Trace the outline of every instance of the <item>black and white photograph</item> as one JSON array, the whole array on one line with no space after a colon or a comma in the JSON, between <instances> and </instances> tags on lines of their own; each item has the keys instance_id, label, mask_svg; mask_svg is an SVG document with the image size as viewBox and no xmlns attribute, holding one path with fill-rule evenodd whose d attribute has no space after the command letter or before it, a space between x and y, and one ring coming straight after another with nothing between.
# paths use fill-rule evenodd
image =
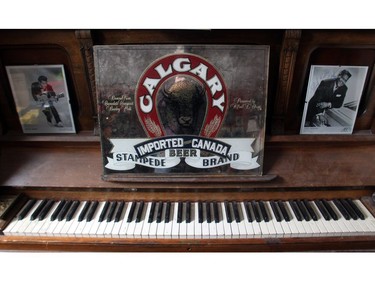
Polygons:
<instances>
[{"instance_id":1,"label":"black and white photograph","mask_svg":"<svg viewBox=\"0 0 375 281\"><path fill-rule=\"evenodd\" d=\"M300 132L302 134L352 134L364 85L368 68L367 66L338 66L312 65L309 78L302 121Z\"/></svg>"},{"instance_id":2,"label":"black and white photograph","mask_svg":"<svg viewBox=\"0 0 375 281\"><path fill-rule=\"evenodd\" d=\"M47 134L70 133L75 133L75 128L74 123L64 69L63 65L34 65L32 66L7 66L6 69L20 122L24 133L31 134Z\"/></svg>"}]
</instances>

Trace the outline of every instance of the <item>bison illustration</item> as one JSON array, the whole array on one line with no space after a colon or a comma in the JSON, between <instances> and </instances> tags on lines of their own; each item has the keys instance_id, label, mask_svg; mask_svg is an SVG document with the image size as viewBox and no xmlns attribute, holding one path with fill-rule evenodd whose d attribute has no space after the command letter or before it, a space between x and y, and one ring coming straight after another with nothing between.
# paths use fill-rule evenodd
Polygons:
<instances>
[{"instance_id":1,"label":"bison illustration","mask_svg":"<svg viewBox=\"0 0 375 281\"><path fill-rule=\"evenodd\" d=\"M159 92L158 110L166 135L185 134L199 134L205 114L206 108L206 100L205 89L203 85L195 79L185 76L178 76L168 80L162 86Z\"/></svg>"}]
</instances>

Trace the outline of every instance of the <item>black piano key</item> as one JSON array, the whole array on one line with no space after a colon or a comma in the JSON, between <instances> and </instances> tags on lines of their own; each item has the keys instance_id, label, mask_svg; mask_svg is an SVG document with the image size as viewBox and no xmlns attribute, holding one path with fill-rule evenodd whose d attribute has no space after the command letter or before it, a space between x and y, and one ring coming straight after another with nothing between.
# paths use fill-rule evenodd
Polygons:
<instances>
[{"instance_id":1,"label":"black piano key","mask_svg":"<svg viewBox=\"0 0 375 281\"><path fill-rule=\"evenodd\" d=\"M108 201L106 201L102 210L101 214L100 214L98 222L103 222L106 216L108 209L110 205L110 202Z\"/></svg>"},{"instance_id":2,"label":"black piano key","mask_svg":"<svg viewBox=\"0 0 375 281\"><path fill-rule=\"evenodd\" d=\"M328 211L325 207L322 201L320 200L316 200L314 201L319 210L324 218L324 219L328 221L331 220L331 217Z\"/></svg>"},{"instance_id":3,"label":"black piano key","mask_svg":"<svg viewBox=\"0 0 375 281\"><path fill-rule=\"evenodd\" d=\"M335 199L334 198L333 202L338 209L339 211L343 216L346 220L350 220L351 217L350 216L346 209L345 209L339 200Z\"/></svg>"},{"instance_id":4,"label":"black piano key","mask_svg":"<svg viewBox=\"0 0 375 281\"><path fill-rule=\"evenodd\" d=\"M320 201L322 202L324 206L327 210L333 220L338 220L338 217L336 213L332 208L327 200L324 199Z\"/></svg>"},{"instance_id":5,"label":"black piano key","mask_svg":"<svg viewBox=\"0 0 375 281\"><path fill-rule=\"evenodd\" d=\"M159 223L162 221L163 203L163 202L160 201L159 203L158 201L158 207L157 211L156 222Z\"/></svg>"},{"instance_id":6,"label":"black piano key","mask_svg":"<svg viewBox=\"0 0 375 281\"><path fill-rule=\"evenodd\" d=\"M20 220L24 219L30 211L34 205L35 205L36 201L35 199L30 199L32 200L29 200L21 212L18 216L17 219Z\"/></svg>"},{"instance_id":7,"label":"black piano key","mask_svg":"<svg viewBox=\"0 0 375 281\"><path fill-rule=\"evenodd\" d=\"M232 218L232 214L230 206L228 201L225 201L224 204L226 214L226 218L228 223L232 223L233 219Z\"/></svg>"},{"instance_id":8,"label":"black piano key","mask_svg":"<svg viewBox=\"0 0 375 281\"><path fill-rule=\"evenodd\" d=\"M152 223L154 218L155 209L156 205L156 202L152 202L151 205L151 207L148 219L148 223Z\"/></svg>"},{"instance_id":9,"label":"black piano key","mask_svg":"<svg viewBox=\"0 0 375 281\"><path fill-rule=\"evenodd\" d=\"M246 214L248 221L249 222L253 222L254 220L254 218L251 212L250 205L251 204L247 201L244 202L244 203Z\"/></svg>"},{"instance_id":10,"label":"black piano key","mask_svg":"<svg viewBox=\"0 0 375 281\"><path fill-rule=\"evenodd\" d=\"M305 199L302 201L306 208L311 218L315 221L319 220L318 219L318 218L315 212L311 206L310 202L307 200Z\"/></svg>"},{"instance_id":11,"label":"black piano key","mask_svg":"<svg viewBox=\"0 0 375 281\"><path fill-rule=\"evenodd\" d=\"M212 221L211 210L210 206L210 202L204 202L204 204L206 212L206 219L207 223L211 223Z\"/></svg>"},{"instance_id":12,"label":"black piano key","mask_svg":"<svg viewBox=\"0 0 375 281\"><path fill-rule=\"evenodd\" d=\"M121 215L123 211L125 206L125 202L123 201L119 201L118 203L118 207L115 214L114 219L115 222L119 222L121 218Z\"/></svg>"},{"instance_id":13,"label":"black piano key","mask_svg":"<svg viewBox=\"0 0 375 281\"><path fill-rule=\"evenodd\" d=\"M141 222L142 218L142 216L144 208L144 201L141 201L139 204L138 211L136 217L136 223L137 223Z\"/></svg>"},{"instance_id":14,"label":"black piano key","mask_svg":"<svg viewBox=\"0 0 375 281\"><path fill-rule=\"evenodd\" d=\"M238 202L232 202L233 211L235 220L237 223L241 222L241 218L240 213L238 207Z\"/></svg>"},{"instance_id":15,"label":"black piano key","mask_svg":"<svg viewBox=\"0 0 375 281\"><path fill-rule=\"evenodd\" d=\"M66 202L66 200L62 200L57 207L51 216L51 221L52 221L56 220L58 216Z\"/></svg>"},{"instance_id":16,"label":"black piano key","mask_svg":"<svg viewBox=\"0 0 375 281\"><path fill-rule=\"evenodd\" d=\"M91 201L86 201L85 205L84 206L79 215L78 220L80 222L84 220L91 204Z\"/></svg>"},{"instance_id":17,"label":"black piano key","mask_svg":"<svg viewBox=\"0 0 375 281\"><path fill-rule=\"evenodd\" d=\"M296 202L299 209L300 210L303 217L305 221L310 221L311 219L307 209L301 200L297 200Z\"/></svg>"},{"instance_id":18,"label":"black piano key","mask_svg":"<svg viewBox=\"0 0 375 281\"><path fill-rule=\"evenodd\" d=\"M92 220L96 210L99 204L99 202L98 201L94 201L90 203L90 208L88 212L86 217L86 221L89 222Z\"/></svg>"},{"instance_id":19,"label":"black piano key","mask_svg":"<svg viewBox=\"0 0 375 281\"><path fill-rule=\"evenodd\" d=\"M338 200L340 201L342 205L346 210L349 214L352 219L354 220L358 220L358 216L351 206L346 200L342 199Z\"/></svg>"},{"instance_id":20,"label":"black piano key","mask_svg":"<svg viewBox=\"0 0 375 281\"><path fill-rule=\"evenodd\" d=\"M55 202L54 200L48 200L47 204L44 207L41 211L38 217L38 220L44 220L47 214L50 210Z\"/></svg>"},{"instance_id":21,"label":"black piano key","mask_svg":"<svg viewBox=\"0 0 375 281\"><path fill-rule=\"evenodd\" d=\"M191 221L191 202L187 201L189 202L186 202L186 223L190 223Z\"/></svg>"},{"instance_id":22,"label":"black piano key","mask_svg":"<svg viewBox=\"0 0 375 281\"><path fill-rule=\"evenodd\" d=\"M46 199L44 200L42 200L36 209L31 216L31 220L33 220L37 219L40 213L46 204L47 204L48 200Z\"/></svg>"},{"instance_id":23,"label":"black piano key","mask_svg":"<svg viewBox=\"0 0 375 281\"><path fill-rule=\"evenodd\" d=\"M70 221L73 217L80 203L79 201L75 200L72 204L67 214L66 219L68 221Z\"/></svg>"},{"instance_id":24,"label":"black piano key","mask_svg":"<svg viewBox=\"0 0 375 281\"><path fill-rule=\"evenodd\" d=\"M198 203L198 221L199 223L203 223L203 204L200 200Z\"/></svg>"},{"instance_id":25,"label":"black piano key","mask_svg":"<svg viewBox=\"0 0 375 281\"><path fill-rule=\"evenodd\" d=\"M134 215L137 203L138 202L133 202L128 215L127 222L132 222L133 220Z\"/></svg>"},{"instance_id":26,"label":"black piano key","mask_svg":"<svg viewBox=\"0 0 375 281\"><path fill-rule=\"evenodd\" d=\"M261 222L262 220L262 216L261 218L260 212L258 207L258 203L256 201L252 201L250 206L252 207L255 219L257 222Z\"/></svg>"},{"instance_id":27,"label":"black piano key","mask_svg":"<svg viewBox=\"0 0 375 281\"><path fill-rule=\"evenodd\" d=\"M290 201L289 201L293 211L298 221L302 221L303 219L303 217L300 211L296 202L292 200Z\"/></svg>"},{"instance_id":28,"label":"black piano key","mask_svg":"<svg viewBox=\"0 0 375 281\"><path fill-rule=\"evenodd\" d=\"M259 205L260 209L263 219L265 222L269 222L269 217L268 213L266 209L263 201L259 201Z\"/></svg>"},{"instance_id":29,"label":"black piano key","mask_svg":"<svg viewBox=\"0 0 375 281\"><path fill-rule=\"evenodd\" d=\"M276 219L276 221L281 222L282 220L281 214L278 209L277 205L275 201L270 201L271 208L273 212Z\"/></svg>"},{"instance_id":30,"label":"black piano key","mask_svg":"<svg viewBox=\"0 0 375 281\"><path fill-rule=\"evenodd\" d=\"M346 199L346 200L352 208L356 213L358 217L362 220L366 219L365 218L364 214L363 214L355 203L350 199Z\"/></svg>"},{"instance_id":31,"label":"black piano key","mask_svg":"<svg viewBox=\"0 0 375 281\"><path fill-rule=\"evenodd\" d=\"M219 223L220 221L219 209L218 202L212 202L213 208L214 217L215 223Z\"/></svg>"},{"instance_id":32,"label":"black piano key","mask_svg":"<svg viewBox=\"0 0 375 281\"><path fill-rule=\"evenodd\" d=\"M57 218L59 222L60 221L63 221L65 218L67 213L71 206L73 202L71 200L67 200L62 209Z\"/></svg>"},{"instance_id":33,"label":"black piano key","mask_svg":"<svg viewBox=\"0 0 375 281\"><path fill-rule=\"evenodd\" d=\"M114 201L110 203L109 209L107 213L107 215L105 219L108 222L112 221L117 205L117 202Z\"/></svg>"},{"instance_id":34,"label":"black piano key","mask_svg":"<svg viewBox=\"0 0 375 281\"><path fill-rule=\"evenodd\" d=\"M182 218L183 212L182 214L183 210L183 204L182 202L178 202L178 208L177 219L177 223L182 223Z\"/></svg>"},{"instance_id":35,"label":"black piano key","mask_svg":"<svg viewBox=\"0 0 375 281\"><path fill-rule=\"evenodd\" d=\"M165 219L165 223L169 223L170 221L171 206L171 202L167 201L169 202L166 202L166 206Z\"/></svg>"},{"instance_id":36,"label":"black piano key","mask_svg":"<svg viewBox=\"0 0 375 281\"><path fill-rule=\"evenodd\" d=\"M284 205L285 203L281 201L278 201L277 204L278 205L282 215L285 221L289 222L290 220L290 216L286 209L285 205Z\"/></svg>"}]
</instances>

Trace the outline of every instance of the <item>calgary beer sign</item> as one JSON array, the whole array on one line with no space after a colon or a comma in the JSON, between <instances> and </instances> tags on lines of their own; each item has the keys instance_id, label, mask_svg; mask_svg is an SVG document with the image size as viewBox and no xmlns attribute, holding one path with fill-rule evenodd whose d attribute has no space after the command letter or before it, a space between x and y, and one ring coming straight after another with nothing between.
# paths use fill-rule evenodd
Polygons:
<instances>
[{"instance_id":1,"label":"calgary beer sign","mask_svg":"<svg viewBox=\"0 0 375 281\"><path fill-rule=\"evenodd\" d=\"M268 63L268 47L234 46L177 46L105 46L95 47L96 75L104 170L106 175L115 174L139 174L150 173L164 177L168 174L224 174L243 173L251 175L260 175L262 171L264 136L264 128Z\"/></svg>"}]
</instances>

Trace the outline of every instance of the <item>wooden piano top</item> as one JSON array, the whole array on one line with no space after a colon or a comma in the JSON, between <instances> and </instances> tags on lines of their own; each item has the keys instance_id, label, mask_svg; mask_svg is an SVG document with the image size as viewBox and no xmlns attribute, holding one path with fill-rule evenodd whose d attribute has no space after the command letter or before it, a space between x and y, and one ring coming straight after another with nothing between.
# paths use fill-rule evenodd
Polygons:
<instances>
[{"instance_id":1,"label":"wooden piano top","mask_svg":"<svg viewBox=\"0 0 375 281\"><path fill-rule=\"evenodd\" d=\"M184 183L172 177L168 182L168 188L281 188L348 187L370 187L375 185L375 174L370 171L375 171L375 144L373 140L373 135L357 135L336 137L325 136L323 141L316 141L319 136L277 136L268 138L265 146L264 175L271 175L270 179L265 181L242 181L233 182L228 178L214 184L197 179L194 175ZM57 141L52 137L36 137L30 138L26 136L9 137L2 144L0 159L0 180L1 186L28 187L26 186L48 187L111 188L165 188L165 180L160 181L156 178L135 177L127 182L112 182L102 180L102 161L98 137L92 135L88 133L80 133L79 135L62 137Z\"/></svg>"}]
</instances>

